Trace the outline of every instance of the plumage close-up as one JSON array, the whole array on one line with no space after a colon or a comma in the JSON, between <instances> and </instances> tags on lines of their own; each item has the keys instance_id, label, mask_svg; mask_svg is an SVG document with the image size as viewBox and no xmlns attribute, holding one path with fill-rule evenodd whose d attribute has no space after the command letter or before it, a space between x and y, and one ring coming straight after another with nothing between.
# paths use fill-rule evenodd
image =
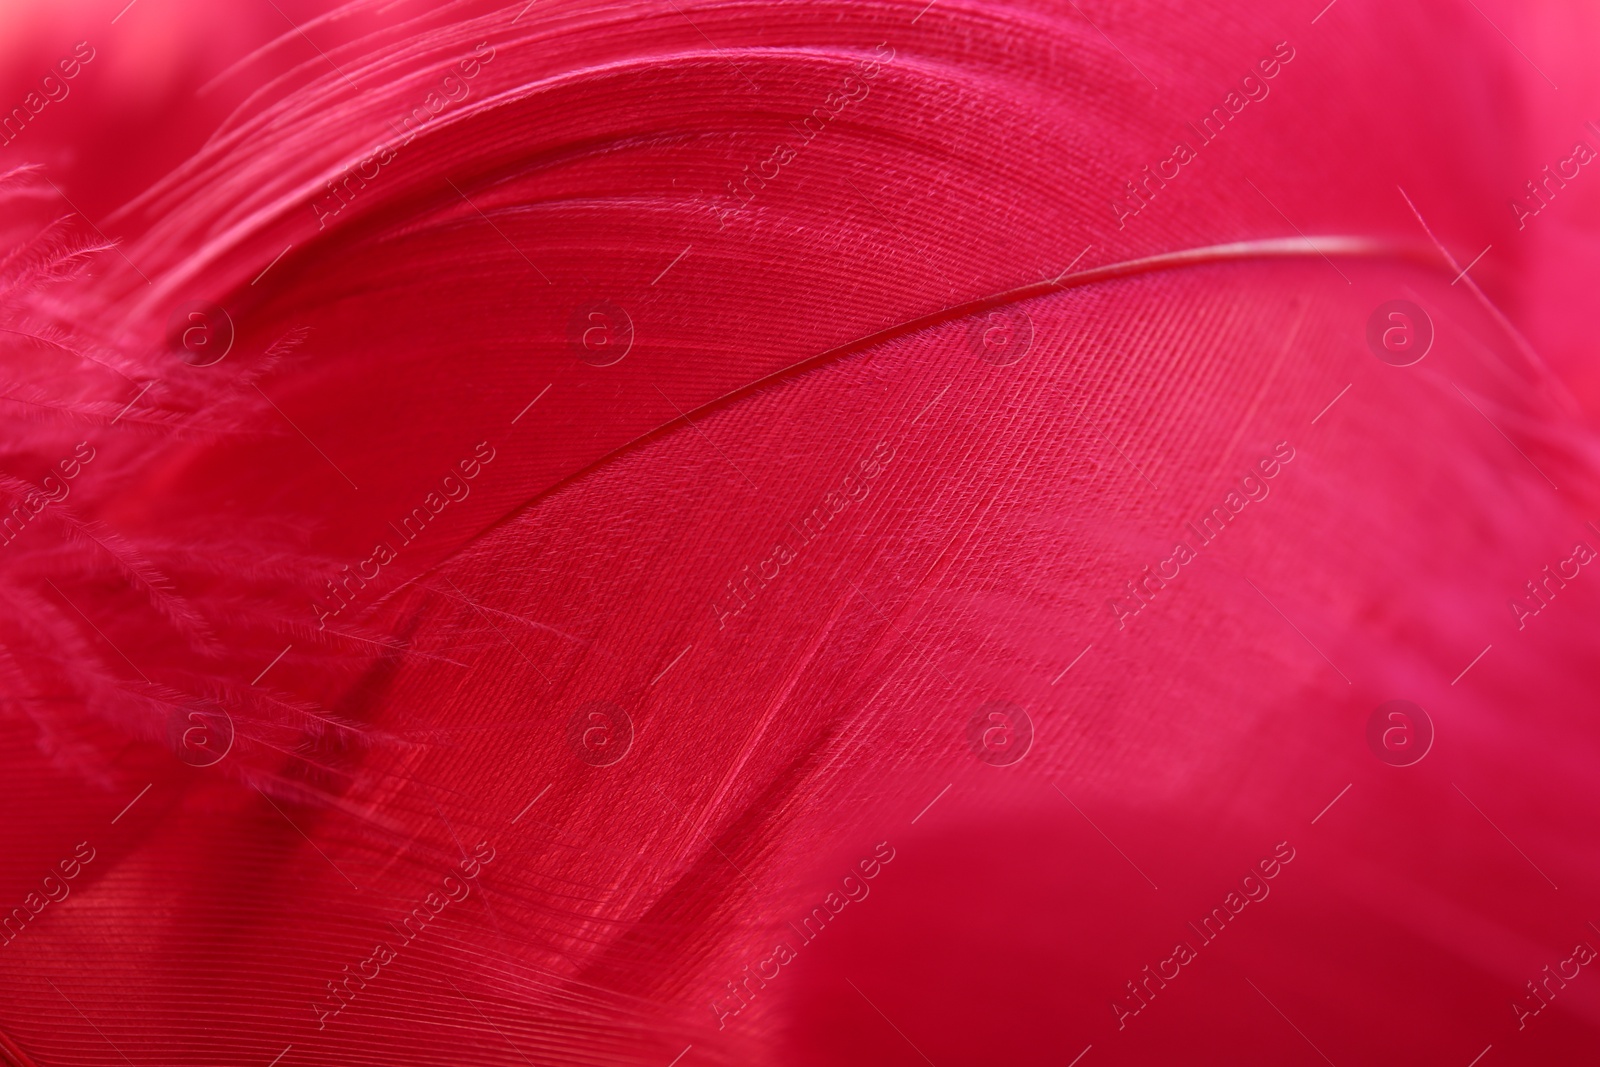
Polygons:
<instances>
[{"instance_id":1,"label":"plumage close-up","mask_svg":"<svg viewBox=\"0 0 1600 1067\"><path fill-rule=\"evenodd\" d=\"M1600 497L1600 7L1576 0L11 0L0 11L0 1064L15 1066L1113 1067L1215 1064L1546 1067L1600 1062Z\"/></svg>"}]
</instances>

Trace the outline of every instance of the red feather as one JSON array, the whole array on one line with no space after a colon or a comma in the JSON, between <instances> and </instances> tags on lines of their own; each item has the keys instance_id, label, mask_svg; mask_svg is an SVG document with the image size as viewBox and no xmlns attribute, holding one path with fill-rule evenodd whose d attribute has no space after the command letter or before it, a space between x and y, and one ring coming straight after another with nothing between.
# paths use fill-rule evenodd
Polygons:
<instances>
[{"instance_id":1,"label":"red feather","mask_svg":"<svg viewBox=\"0 0 1600 1067\"><path fill-rule=\"evenodd\" d=\"M450 2L208 6L155 0L9 11L0 288L0 397L13 414L0 463L0 842L0 1056L22 1064L1017 1064L1578 1062L1599 1036L1594 815L1595 381L1584 301L1599 273L1592 13L1575 5L1171 4Z\"/></svg>"}]
</instances>

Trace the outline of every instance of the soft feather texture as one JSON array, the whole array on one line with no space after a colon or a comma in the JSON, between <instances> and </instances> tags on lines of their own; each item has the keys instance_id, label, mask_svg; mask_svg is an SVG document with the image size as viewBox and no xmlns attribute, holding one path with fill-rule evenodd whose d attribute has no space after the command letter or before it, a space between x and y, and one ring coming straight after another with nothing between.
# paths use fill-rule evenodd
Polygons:
<instances>
[{"instance_id":1,"label":"soft feather texture","mask_svg":"<svg viewBox=\"0 0 1600 1067\"><path fill-rule=\"evenodd\" d=\"M1507 603L1596 533L1592 371L1567 288L1595 280L1588 169L1519 232L1504 202L1581 136L1592 18L1562 6L1489 22L1469 5L1285 4L730 3L298 6L213 39L198 5L148 2L36 22L41 72L90 25L101 56L5 150L4 397L13 413L0 495L21 507L84 441L94 458L0 550L6 860L0 907L25 909L1 951L3 1055L40 1066L111 1063L1063 1063L1354 1062L1572 1063L1600 1032L1593 976L1528 991L1597 932L1583 902L1600 880L1586 828L1595 809L1592 639L1599 588L1585 566L1521 627ZM96 153L94 82L147 84L150 38L181 58L165 92L121 102L129 129L160 129L125 179ZM1427 708L1438 736L1422 763L1386 767L1366 745L1368 716L1396 697ZM1438 337L1414 367L1379 363L1364 340L1372 310L1397 297L1427 308ZM1027 710L1033 746L1009 766L975 757L973 713L999 699ZM235 337L219 363L174 354L191 304L226 308ZM1197 927L1281 843L1293 856L1211 944ZM1208 544L1190 533L1255 467L1263 490ZM1266 88L1204 146L1192 129L1253 71ZM1135 214L1120 196L1183 140L1196 152ZM1181 542L1195 553L1137 614L1127 587ZM1132 993L1184 940L1197 958ZM67 897L32 907L51 871ZM1555 91L1494 25L1535 52Z\"/></svg>"}]
</instances>

